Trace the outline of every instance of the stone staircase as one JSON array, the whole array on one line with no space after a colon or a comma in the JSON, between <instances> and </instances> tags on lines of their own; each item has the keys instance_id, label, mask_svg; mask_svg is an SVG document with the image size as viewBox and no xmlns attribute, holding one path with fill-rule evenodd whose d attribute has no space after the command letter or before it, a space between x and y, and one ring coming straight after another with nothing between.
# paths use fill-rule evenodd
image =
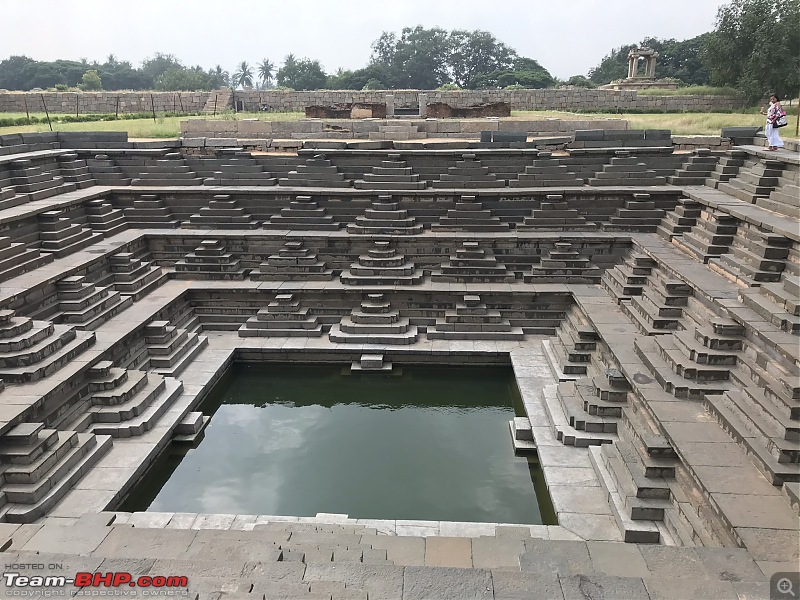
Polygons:
<instances>
[{"instance_id":1,"label":"stone staircase","mask_svg":"<svg viewBox=\"0 0 800 600\"><path fill-rule=\"evenodd\" d=\"M530 273L525 273L523 277L526 283L561 283L565 282L594 284L600 283L601 275L600 269L592 264L590 259L583 256L579 250L574 250L571 242L555 242L553 249L546 249L547 255L542 257L539 263L532 265Z\"/></svg>"},{"instance_id":2,"label":"stone staircase","mask_svg":"<svg viewBox=\"0 0 800 600\"><path fill-rule=\"evenodd\" d=\"M265 262L261 263L258 270L253 270L250 274L250 278L257 281L270 280L297 281L327 281L333 278L334 272L309 249L304 247L303 241L299 240L287 241L277 254L270 255Z\"/></svg>"},{"instance_id":3,"label":"stone staircase","mask_svg":"<svg viewBox=\"0 0 800 600\"><path fill-rule=\"evenodd\" d=\"M164 377L176 378L208 344L208 338L173 326L167 321L151 321L144 329L146 352L143 356L137 356L135 369L142 370L146 369Z\"/></svg>"},{"instance_id":4,"label":"stone staircase","mask_svg":"<svg viewBox=\"0 0 800 600\"><path fill-rule=\"evenodd\" d=\"M735 177L726 182L721 182L717 185L717 189L749 203L755 203L760 198L768 198L773 190L777 187L785 165L781 160L757 159L747 159Z\"/></svg>"},{"instance_id":5,"label":"stone staircase","mask_svg":"<svg viewBox=\"0 0 800 600\"><path fill-rule=\"evenodd\" d=\"M635 403L623 408L620 431L620 439L613 443L589 449L589 455L602 487L609 497L613 515L623 533L623 540L629 543L658 544L665 541L662 536L673 538L664 522L667 518L671 520L671 529L685 529L672 514L680 504L673 494L681 489L675 484L676 471L680 463L674 450L650 420L645 410ZM671 543L692 545L691 534L687 532L680 536L675 535ZM695 515L692 520L699 521Z\"/></svg>"},{"instance_id":6,"label":"stone staircase","mask_svg":"<svg viewBox=\"0 0 800 600\"><path fill-rule=\"evenodd\" d=\"M655 232L665 215L665 211L657 208L650 195L646 193L635 193L632 200L626 200L624 207L616 209L615 214L609 217L609 222L602 225L603 231L627 231L646 232L650 233Z\"/></svg>"},{"instance_id":7,"label":"stone staircase","mask_svg":"<svg viewBox=\"0 0 800 600\"><path fill-rule=\"evenodd\" d=\"M795 365L778 356L758 337L745 336L745 327L733 321L722 321L723 329L719 332L719 322L711 322L714 328L713 345L735 355L736 361L730 368L731 387L719 395L707 395L703 400L708 411L715 416L719 423L744 450L751 460L774 485L800 481L800 379L800 372ZM762 334L768 334L768 326L761 326Z\"/></svg>"},{"instance_id":8,"label":"stone staircase","mask_svg":"<svg viewBox=\"0 0 800 600\"><path fill-rule=\"evenodd\" d=\"M130 297L135 302L161 285L166 282L168 276L161 267L146 261L135 259L133 253L123 252L108 257L109 265L112 275L112 287L124 297Z\"/></svg>"},{"instance_id":9,"label":"stone staircase","mask_svg":"<svg viewBox=\"0 0 800 600\"><path fill-rule=\"evenodd\" d=\"M95 332L76 331L74 327L63 325L56 325L48 321L39 321L24 317L19 317L11 310L0 310L0 378L7 383L27 383L37 381L55 372L95 343Z\"/></svg>"},{"instance_id":10,"label":"stone staircase","mask_svg":"<svg viewBox=\"0 0 800 600\"><path fill-rule=\"evenodd\" d=\"M431 281L478 283L498 282L511 283L517 280L513 271L509 271L504 264L498 262L491 249L482 248L478 241L464 241L461 248L457 248L455 254L450 256L449 262L442 262L438 270L434 270L431 274Z\"/></svg>"},{"instance_id":11,"label":"stone staircase","mask_svg":"<svg viewBox=\"0 0 800 600\"><path fill-rule=\"evenodd\" d=\"M756 205L784 215L795 217L800 213L800 166L790 164L786 164L779 177L777 187L771 191L768 198L756 198Z\"/></svg>"},{"instance_id":12,"label":"stone staircase","mask_svg":"<svg viewBox=\"0 0 800 600\"><path fill-rule=\"evenodd\" d=\"M329 333L329 340L334 343L357 344L378 344L409 345L417 341L419 335L416 325L411 325L408 318L401 317L399 311L392 309L390 303L385 299L383 294L368 294L366 299L348 315L332 326Z\"/></svg>"},{"instance_id":13,"label":"stone staircase","mask_svg":"<svg viewBox=\"0 0 800 600\"><path fill-rule=\"evenodd\" d=\"M413 216L409 217L407 210L399 209L399 201L394 201L390 195L379 195L370 208L365 210L364 216L357 216L354 223L347 224L347 232L353 234L380 234L403 235L414 235L422 233L423 225L417 222Z\"/></svg>"},{"instance_id":14,"label":"stone staircase","mask_svg":"<svg viewBox=\"0 0 800 600\"><path fill-rule=\"evenodd\" d=\"M720 183L725 183L737 176L741 167L743 166L748 155L745 151L736 149L727 150L726 154L719 159L714 169L704 183L708 187L717 189Z\"/></svg>"},{"instance_id":15,"label":"stone staircase","mask_svg":"<svg viewBox=\"0 0 800 600\"><path fill-rule=\"evenodd\" d=\"M131 296L124 296L110 286L97 287L88 281L85 276L70 276L56 282L56 298L57 306L56 311L51 317L54 323L62 323L72 325L81 330L94 330L104 323L132 305L134 300Z\"/></svg>"},{"instance_id":16,"label":"stone staircase","mask_svg":"<svg viewBox=\"0 0 800 600\"><path fill-rule=\"evenodd\" d=\"M455 534L437 533L425 522L414 522L435 533L414 536L385 534L384 521L358 520L341 515L294 518L246 515L203 515L148 512L144 513L103 513L82 519L72 525L45 524L37 536L16 535L7 551L19 556L18 561L56 563L67 554L100 564L109 571L130 573L132 578L170 572L188 574L186 593L193 598L232 598L312 600L423 599L476 599L497 600L523 598L651 598L660 596L680 598L737 598L737 591L749 595L766 589L765 575L744 547L672 547L557 538L558 527L478 524Z\"/></svg>"},{"instance_id":17,"label":"stone staircase","mask_svg":"<svg viewBox=\"0 0 800 600\"><path fill-rule=\"evenodd\" d=\"M681 198L673 211L667 212L661 222L656 228L656 232L661 237L671 242L673 238L689 231L696 225L702 211L702 205L694 200L685 198Z\"/></svg>"},{"instance_id":18,"label":"stone staircase","mask_svg":"<svg viewBox=\"0 0 800 600\"><path fill-rule=\"evenodd\" d=\"M178 279L196 279L229 280L234 281L243 280L247 275L249 271L241 267L241 261L231 253L227 252L222 240L217 239L213 240L203 240L195 250L176 262L175 267L174 277Z\"/></svg>"},{"instance_id":19,"label":"stone staircase","mask_svg":"<svg viewBox=\"0 0 800 600\"><path fill-rule=\"evenodd\" d=\"M253 219L244 208L238 206L238 202L226 194L221 194L208 201L208 206L201 207L198 213L192 214L189 219L181 224L183 228L206 229L257 229L262 223Z\"/></svg>"},{"instance_id":20,"label":"stone staircase","mask_svg":"<svg viewBox=\"0 0 800 600\"><path fill-rule=\"evenodd\" d=\"M648 169L646 163L642 162L628 151L622 150L614 152L614 157L610 159L609 164L604 164L602 170L593 177L588 179L587 184L594 186L645 186L662 185L666 184L666 177L658 176L654 170Z\"/></svg>"},{"instance_id":21,"label":"stone staircase","mask_svg":"<svg viewBox=\"0 0 800 600\"><path fill-rule=\"evenodd\" d=\"M300 301L292 294L278 294L273 301L269 303L266 309L260 309L256 315L249 318L238 330L239 337L320 337L323 333L323 328L316 317L309 314L309 308L301 308Z\"/></svg>"},{"instance_id":22,"label":"stone staircase","mask_svg":"<svg viewBox=\"0 0 800 600\"><path fill-rule=\"evenodd\" d=\"M121 209L114 209L110 203L101 199L88 201L85 205L88 223L93 231L101 233L106 237L110 237L128 228L124 214Z\"/></svg>"},{"instance_id":23,"label":"stone staircase","mask_svg":"<svg viewBox=\"0 0 800 600\"><path fill-rule=\"evenodd\" d=\"M516 229L521 230L558 231L593 231L597 229L597 225L589 221L575 209L570 209L562 194L548 194L545 201L541 201L540 208L531 210L531 215L524 217L522 223L517 224Z\"/></svg>"},{"instance_id":24,"label":"stone staircase","mask_svg":"<svg viewBox=\"0 0 800 600\"><path fill-rule=\"evenodd\" d=\"M174 217L169 207L165 206L163 201L155 195L147 194L140 196L140 199L133 200L133 206L124 209L125 216L130 226L136 228L148 228L173 229L179 227L180 223Z\"/></svg>"},{"instance_id":25,"label":"stone staircase","mask_svg":"<svg viewBox=\"0 0 800 600\"><path fill-rule=\"evenodd\" d=\"M73 431L62 431L46 428L43 423L31 423L25 422L18 425L0 437L0 519L10 523L31 523L47 514L58 502L109 449L112 442L111 437Z\"/></svg>"},{"instance_id":26,"label":"stone staircase","mask_svg":"<svg viewBox=\"0 0 800 600\"><path fill-rule=\"evenodd\" d=\"M508 231L510 227L508 223L503 222L488 209L484 209L481 202L478 202L477 197L472 195L462 195L455 205L454 209L448 209L445 215L441 216L437 222L431 224L431 230L436 231L458 231L493 232Z\"/></svg>"},{"instance_id":27,"label":"stone staircase","mask_svg":"<svg viewBox=\"0 0 800 600\"><path fill-rule=\"evenodd\" d=\"M277 179L264 169L263 165L254 159L249 152L243 152L236 149L220 149L215 158L204 157L187 161L190 167L203 178L203 185L208 186L275 186ZM213 168L211 172L206 171ZM201 173L199 169L204 169Z\"/></svg>"},{"instance_id":28,"label":"stone staircase","mask_svg":"<svg viewBox=\"0 0 800 600\"><path fill-rule=\"evenodd\" d=\"M764 283L779 281L792 245L792 241L782 236L763 232L747 223L742 223L737 230L730 247L730 252L708 261L709 268L742 287L756 287Z\"/></svg>"},{"instance_id":29,"label":"stone staircase","mask_svg":"<svg viewBox=\"0 0 800 600\"><path fill-rule=\"evenodd\" d=\"M706 206L701 212L697 225L687 232L672 238L672 244L702 263L708 263L710 259L717 258L728 253L739 225L739 220L735 217Z\"/></svg>"},{"instance_id":30,"label":"stone staircase","mask_svg":"<svg viewBox=\"0 0 800 600\"><path fill-rule=\"evenodd\" d=\"M503 316L500 310L488 308L482 300L481 296L476 294L465 294L461 303L456 303L455 310L445 310L444 319L437 319L434 325L427 328L427 337L432 340L439 339L512 340L522 340L525 336L522 328L518 326L512 326L508 319Z\"/></svg>"},{"instance_id":31,"label":"stone staircase","mask_svg":"<svg viewBox=\"0 0 800 600\"><path fill-rule=\"evenodd\" d=\"M710 149L705 148L695 150L689 160L682 164L680 169L676 170L675 175L667 177L667 183L678 186L699 185L704 185L707 178L709 178L716 168L717 164L717 157L711 154Z\"/></svg>"},{"instance_id":32,"label":"stone staircase","mask_svg":"<svg viewBox=\"0 0 800 600\"><path fill-rule=\"evenodd\" d=\"M76 185L79 190L96 184L90 172L87 164L85 160L78 158L78 153L66 153L57 157L59 172L65 183L72 183Z\"/></svg>"},{"instance_id":33,"label":"stone staircase","mask_svg":"<svg viewBox=\"0 0 800 600\"><path fill-rule=\"evenodd\" d=\"M138 370L130 370L114 367L112 361L101 361L90 368L87 374L88 383L87 401L68 428L77 431L89 431L97 435L109 436L113 438L127 438L140 436L154 428L158 422L182 392L183 384L176 379Z\"/></svg>"},{"instance_id":34,"label":"stone staircase","mask_svg":"<svg viewBox=\"0 0 800 600\"><path fill-rule=\"evenodd\" d=\"M202 110L202 113L207 115L209 114L216 115L232 107L232 91L226 88L225 89L215 90L211 91Z\"/></svg>"},{"instance_id":35,"label":"stone staircase","mask_svg":"<svg viewBox=\"0 0 800 600\"><path fill-rule=\"evenodd\" d=\"M49 166L44 163L35 166L31 159L20 159L10 162L10 183L14 188L17 195L26 195L29 201L42 200L66 192L75 190L78 186L74 183L67 183L59 173L58 166L54 161Z\"/></svg>"},{"instance_id":36,"label":"stone staircase","mask_svg":"<svg viewBox=\"0 0 800 600\"><path fill-rule=\"evenodd\" d=\"M131 184L131 180L116 163L115 161L105 154L97 154L93 158L86 161L90 174L98 185L113 186L126 186Z\"/></svg>"},{"instance_id":37,"label":"stone staircase","mask_svg":"<svg viewBox=\"0 0 800 600\"><path fill-rule=\"evenodd\" d=\"M646 254L635 253L627 255L622 263L604 271L601 281L603 287L619 304L623 301L630 301L632 297L642 295L644 288L647 284L653 270L657 266L657 262Z\"/></svg>"},{"instance_id":38,"label":"stone staircase","mask_svg":"<svg viewBox=\"0 0 800 600\"><path fill-rule=\"evenodd\" d=\"M500 179L478 160L475 154L469 153L461 155L462 160L456 161L455 166L448 167L445 173L441 173L438 179L431 182L432 188L488 188L505 187L505 182Z\"/></svg>"},{"instance_id":39,"label":"stone staircase","mask_svg":"<svg viewBox=\"0 0 800 600\"><path fill-rule=\"evenodd\" d=\"M680 280L671 279L662 269L656 269L643 285L641 294L632 296L629 301L623 298L618 301L622 310L638 328L641 333L646 336L656 336L668 334L679 328L679 322L693 292L692 288Z\"/></svg>"},{"instance_id":40,"label":"stone staircase","mask_svg":"<svg viewBox=\"0 0 800 600\"><path fill-rule=\"evenodd\" d=\"M343 173L339 172L338 167L328 160L324 154L319 154L308 159L294 171L290 171L285 178L279 178L279 185L294 187L330 187L339 188L352 186L352 181L346 179Z\"/></svg>"},{"instance_id":41,"label":"stone staircase","mask_svg":"<svg viewBox=\"0 0 800 600\"><path fill-rule=\"evenodd\" d=\"M334 221L333 217L327 214L325 208L320 208L315 200L310 196L299 195L289 202L289 206L280 209L280 214L272 214L269 219L262 224L264 229L273 229L325 231L334 231L340 229L340 224Z\"/></svg>"},{"instance_id":42,"label":"stone staircase","mask_svg":"<svg viewBox=\"0 0 800 600\"><path fill-rule=\"evenodd\" d=\"M39 249L28 248L24 243L13 243L9 237L0 237L0 282L5 281L23 273L30 271L53 261L55 256L49 253L40 253Z\"/></svg>"},{"instance_id":43,"label":"stone staircase","mask_svg":"<svg viewBox=\"0 0 800 600\"><path fill-rule=\"evenodd\" d=\"M413 261L407 260L405 256L397 253L389 241L376 241L367 253L359 256L357 262L351 264L350 269L343 271L340 277L342 283L349 285L416 285L422 283L423 272L417 269Z\"/></svg>"},{"instance_id":44,"label":"stone staircase","mask_svg":"<svg viewBox=\"0 0 800 600\"><path fill-rule=\"evenodd\" d=\"M756 313L762 320L788 333L800 336L800 282L800 276L791 274L784 274L782 281L771 283L765 283L754 289L741 290L740 299L744 306Z\"/></svg>"},{"instance_id":45,"label":"stone staircase","mask_svg":"<svg viewBox=\"0 0 800 600\"><path fill-rule=\"evenodd\" d=\"M525 167L524 172L519 174L517 179L513 179L508 182L510 187L556 187L583 186L583 179L577 176L567 165L561 164L560 159L554 158L551 152L543 151L538 153L531 165Z\"/></svg>"},{"instance_id":46,"label":"stone staircase","mask_svg":"<svg viewBox=\"0 0 800 600\"><path fill-rule=\"evenodd\" d=\"M132 176L131 186L198 186L203 184L203 180L188 166L180 153L168 153L163 158L153 161L147 161L144 165L129 170L128 174Z\"/></svg>"},{"instance_id":47,"label":"stone staircase","mask_svg":"<svg viewBox=\"0 0 800 600\"><path fill-rule=\"evenodd\" d=\"M90 227L84 227L79 223L75 223L60 210L51 210L38 214L38 226L41 252L50 252L57 258L61 258L98 242L104 238L102 233L95 233Z\"/></svg>"},{"instance_id":48,"label":"stone staircase","mask_svg":"<svg viewBox=\"0 0 800 600\"><path fill-rule=\"evenodd\" d=\"M383 190L417 190L426 188L426 182L420 179L419 174L413 173L413 169L402 159L400 154L389 154L386 160L381 161L380 166L373 166L371 173L365 173L363 180L354 180L354 187L360 189Z\"/></svg>"}]
</instances>

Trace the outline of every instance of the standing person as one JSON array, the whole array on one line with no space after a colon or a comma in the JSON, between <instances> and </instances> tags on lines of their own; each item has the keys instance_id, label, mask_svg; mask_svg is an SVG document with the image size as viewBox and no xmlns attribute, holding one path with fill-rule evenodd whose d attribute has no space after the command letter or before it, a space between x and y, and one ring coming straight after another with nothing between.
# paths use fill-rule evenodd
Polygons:
<instances>
[{"instance_id":1,"label":"standing person","mask_svg":"<svg viewBox=\"0 0 800 600\"><path fill-rule=\"evenodd\" d=\"M767 151L776 151L779 147L783 147L784 143L781 139L779 133L779 129L775 127L775 123L784 113L778 97L775 93L770 96L770 103L767 112L761 110L761 114L767 115L767 121L765 129L765 133L769 144Z\"/></svg>"}]
</instances>

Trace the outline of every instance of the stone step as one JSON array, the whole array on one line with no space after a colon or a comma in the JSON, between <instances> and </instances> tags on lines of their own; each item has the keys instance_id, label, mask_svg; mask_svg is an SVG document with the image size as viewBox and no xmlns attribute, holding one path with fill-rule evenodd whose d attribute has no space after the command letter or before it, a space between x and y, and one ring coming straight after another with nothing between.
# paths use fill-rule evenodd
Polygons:
<instances>
[{"instance_id":1,"label":"stone step","mask_svg":"<svg viewBox=\"0 0 800 600\"><path fill-rule=\"evenodd\" d=\"M623 496L617 488L616 483L607 464L603 447L590 447L588 451L591 464L597 474L602 488L607 495L612 509L612 513L622 533L624 542L628 543L659 544L661 540L660 532L655 523L642 520L634 521L629 515L624 502Z\"/></svg>"},{"instance_id":2,"label":"stone step","mask_svg":"<svg viewBox=\"0 0 800 600\"><path fill-rule=\"evenodd\" d=\"M183 389L183 383L171 377L165 377L161 381L164 387L163 391L155 397L143 411L138 414L120 422L98 422L91 426L92 432L98 435L107 435L114 438L126 438L139 436L154 428L159 420L181 394Z\"/></svg>"},{"instance_id":3,"label":"stone step","mask_svg":"<svg viewBox=\"0 0 800 600\"><path fill-rule=\"evenodd\" d=\"M93 423L117 423L129 420L143 413L153 401L165 388L165 380L158 376L152 376L148 379L143 377L143 384L126 397L116 402L103 402L101 406L94 406L88 411L91 415Z\"/></svg>"},{"instance_id":4,"label":"stone step","mask_svg":"<svg viewBox=\"0 0 800 600\"><path fill-rule=\"evenodd\" d=\"M57 481L50 481L48 488L35 504L10 504L6 506L5 519L11 523L31 523L44 516L61 500L90 469L111 447L112 441L110 437L90 434L79 434L79 444L77 449L72 451L84 451L79 461L68 471L64 473L59 473L62 477Z\"/></svg>"},{"instance_id":5,"label":"stone step","mask_svg":"<svg viewBox=\"0 0 800 600\"><path fill-rule=\"evenodd\" d=\"M57 442L53 451L62 451L60 459L52 463L50 469L43 473L37 478L33 478L27 483L7 483L3 487L3 492L9 504L35 505L41 501L52 489L64 480L73 476L76 469L90 451L97 443L95 436L83 434L75 434L76 440L70 443L65 450Z\"/></svg>"},{"instance_id":6,"label":"stone step","mask_svg":"<svg viewBox=\"0 0 800 600\"><path fill-rule=\"evenodd\" d=\"M56 432L56 441L39 453L36 459L25 463L17 463L9 465L3 473L3 482L10 484L21 484L28 485L38 482L60 462L69 454L79 441L77 432L72 431Z\"/></svg>"},{"instance_id":7,"label":"stone step","mask_svg":"<svg viewBox=\"0 0 800 600\"><path fill-rule=\"evenodd\" d=\"M57 340L41 348L42 351L35 354L25 353L24 365L4 367L0 366L0 379L10 383L25 383L37 381L55 372L95 343L95 333L81 331L76 333L72 328L66 331L62 329L56 331ZM1 364L8 356L0 356Z\"/></svg>"},{"instance_id":8,"label":"stone step","mask_svg":"<svg viewBox=\"0 0 800 600\"><path fill-rule=\"evenodd\" d=\"M208 338L194 333L189 333L185 344L180 347L172 354L168 356L154 360L155 356L150 358L150 362L152 371L165 377L177 377L208 344Z\"/></svg>"}]
</instances>

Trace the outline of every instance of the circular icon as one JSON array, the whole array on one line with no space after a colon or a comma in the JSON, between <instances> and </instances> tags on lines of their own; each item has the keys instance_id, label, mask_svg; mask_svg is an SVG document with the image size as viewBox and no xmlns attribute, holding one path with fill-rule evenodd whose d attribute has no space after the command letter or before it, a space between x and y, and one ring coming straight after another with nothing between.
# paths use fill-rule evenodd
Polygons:
<instances>
[{"instance_id":1,"label":"circular icon","mask_svg":"<svg viewBox=\"0 0 800 600\"><path fill-rule=\"evenodd\" d=\"M793 590L793 582L789 578L783 577L777 581L776 587L778 591L782 594L787 594L793 597L797 597Z\"/></svg>"}]
</instances>

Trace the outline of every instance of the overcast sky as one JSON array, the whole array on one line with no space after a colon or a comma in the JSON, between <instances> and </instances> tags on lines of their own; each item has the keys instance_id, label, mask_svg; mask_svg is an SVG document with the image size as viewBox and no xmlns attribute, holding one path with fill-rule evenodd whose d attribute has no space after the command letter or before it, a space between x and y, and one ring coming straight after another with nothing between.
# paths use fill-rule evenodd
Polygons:
<instances>
[{"instance_id":1,"label":"overcast sky","mask_svg":"<svg viewBox=\"0 0 800 600\"><path fill-rule=\"evenodd\" d=\"M1 0L0 60L20 53L39 60L88 58L102 62L111 53L136 65L156 52L175 54L184 64L210 68L218 64L231 71L242 59L254 64L266 56L279 66L286 54L320 60L327 72L363 67L369 59L371 42L383 31L398 31L406 26L416 26L487 30L522 55L535 59L559 79L586 73L613 48L649 37L687 39L713 29L718 6L728 3L724 0L459 0L300 0L133 0Z\"/></svg>"}]
</instances>

